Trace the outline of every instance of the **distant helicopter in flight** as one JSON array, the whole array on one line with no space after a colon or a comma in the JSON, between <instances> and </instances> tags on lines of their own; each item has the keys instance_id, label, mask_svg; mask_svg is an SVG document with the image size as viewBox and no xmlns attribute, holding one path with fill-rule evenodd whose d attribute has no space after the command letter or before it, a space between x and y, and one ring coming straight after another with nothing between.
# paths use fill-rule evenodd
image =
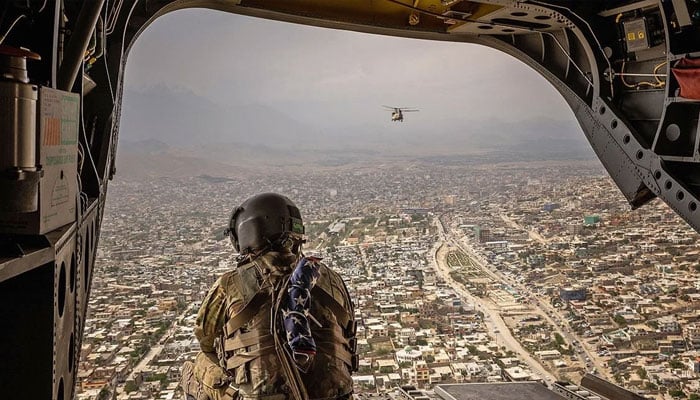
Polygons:
<instances>
[{"instance_id":1,"label":"distant helicopter in flight","mask_svg":"<svg viewBox=\"0 0 700 400\"><path fill-rule=\"evenodd\" d=\"M392 107L384 105L383 107L386 109L391 111L391 121L394 122L398 121L403 122L404 116L403 118L403 113L406 112L418 112L419 110L415 108L409 107Z\"/></svg>"}]
</instances>

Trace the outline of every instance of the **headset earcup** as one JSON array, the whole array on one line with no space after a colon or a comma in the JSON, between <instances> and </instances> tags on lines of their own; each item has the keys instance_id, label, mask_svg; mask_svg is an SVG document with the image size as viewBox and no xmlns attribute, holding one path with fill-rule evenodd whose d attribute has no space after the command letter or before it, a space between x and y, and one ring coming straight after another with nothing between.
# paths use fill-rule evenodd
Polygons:
<instances>
[{"instance_id":1,"label":"headset earcup","mask_svg":"<svg viewBox=\"0 0 700 400\"><path fill-rule=\"evenodd\" d=\"M236 233L236 220L239 214L243 211L243 207L237 207L233 212L230 219L229 224L229 237L232 244L236 251L240 252L238 240Z\"/></svg>"}]
</instances>

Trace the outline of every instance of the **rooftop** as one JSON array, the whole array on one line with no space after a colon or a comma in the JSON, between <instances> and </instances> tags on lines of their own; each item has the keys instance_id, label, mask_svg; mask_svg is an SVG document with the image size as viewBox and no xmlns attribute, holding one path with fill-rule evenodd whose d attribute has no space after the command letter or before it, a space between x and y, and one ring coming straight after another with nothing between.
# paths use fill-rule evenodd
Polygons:
<instances>
[{"instance_id":1,"label":"rooftop","mask_svg":"<svg viewBox=\"0 0 700 400\"><path fill-rule=\"evenodd\" d=\"M436 393L446 400L518 400L522 399L535 400L563 400L563 397L551 391L541 384L533 382L511 382L507 383L480 383L439 385L434 389Z\"/></svg>"}]
</instances>

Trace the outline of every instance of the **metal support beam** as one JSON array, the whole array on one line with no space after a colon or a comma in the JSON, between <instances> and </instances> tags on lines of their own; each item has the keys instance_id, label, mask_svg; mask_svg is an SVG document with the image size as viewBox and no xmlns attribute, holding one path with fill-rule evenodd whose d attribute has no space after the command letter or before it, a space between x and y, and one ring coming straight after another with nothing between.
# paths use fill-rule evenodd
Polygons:
<instances>
[{"instance_id":1,"label":"metal support beam","mask_svg":"<svg viewBox=\"0 0 700 400\"><path fill-rule=\"evenodd\" d=\"M104 0L92 0L84 3L79 15L68 44L58 73L57 86L60 90L70 91L74 84L90 40L91 35L95 27L103 6Z\"/></svg>"}]
</instances>

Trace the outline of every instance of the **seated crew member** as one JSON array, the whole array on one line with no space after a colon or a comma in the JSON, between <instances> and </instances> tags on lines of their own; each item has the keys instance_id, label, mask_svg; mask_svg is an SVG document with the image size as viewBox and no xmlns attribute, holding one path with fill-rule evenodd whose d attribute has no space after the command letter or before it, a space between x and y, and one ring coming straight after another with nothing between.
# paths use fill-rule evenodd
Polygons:
<instances>
[{"instance_id":1,"label":"seated crew member","mask_svg":"<svg viewBox=\"0 0 700 400\"><path fill-rule=\"evenodd\" d=\"M251 197L233 211L227 232L239 255L237 268L220 277L205 297L198 314L195 334L202 348L194 363L187 362L183 365L182 386L188 400L276 399L348 399L352 397L352 383L351 372L357 369L354 314L349 294L340 276L313 257L304 257L301 251L304 229L299 209L287 198L273 193L266 193Z\"/></svg>"}]
</instances>

